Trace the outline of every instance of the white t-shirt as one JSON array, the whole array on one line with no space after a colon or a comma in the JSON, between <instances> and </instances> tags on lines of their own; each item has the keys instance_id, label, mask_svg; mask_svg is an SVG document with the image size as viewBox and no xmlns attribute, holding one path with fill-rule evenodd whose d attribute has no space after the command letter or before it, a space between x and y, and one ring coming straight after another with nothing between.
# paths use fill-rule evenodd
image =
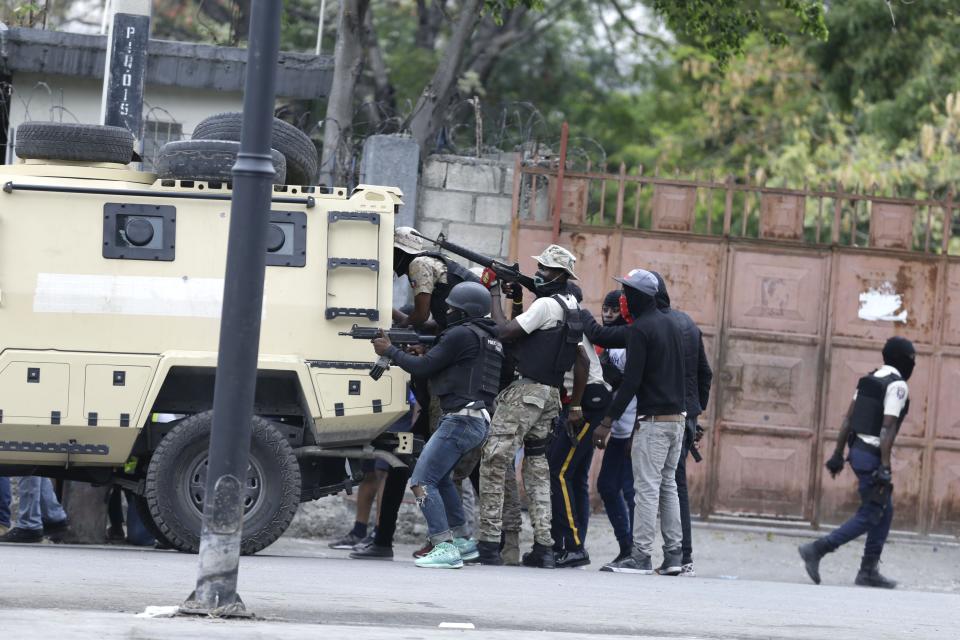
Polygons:
<instances>
[{"instance_id":1,"label":"white t-shirt","mask_svg":"<svg viewBox=\"0 0 960 640\"><path fill-rule=\"evenodd\" d=\"M611 437L620 439L630 437L634 429L636 417L636 397L633 396L621 416L612 424ZM610 362L623 373L626 360L626 349L620 348L607 350Z\"/></svg>"},{"instance_id":2,"label":"white t-shirt","mask_svg":"<svg viewBox=\"0 0 960 640\"><path fill-rule=\"evenodd\" d=\"M517 322L528 335L537 330L554 328L563 322L563 311L552 297L540 297L533 301L528 309L516 317ZM584 348L588 356L589 366L587 384L604 384L601 365L595 349L587 337L584 335L579 345ZM580 309L575 296L568 294L561 294L560 297L569 309Z\"/></svg>"},{"instance_id":3,"label":"white t-shirt","mask_svg":"<svg viewBox=\"0 0 960 640\"><path fill-rule=\"evenodd\" d=\"M884 404L884 415L887 416L899 417L907 401L909 392L907 383L901 379L888 385L885 393ZM901 375L897 369L888 365L884 365L873 373L873 377L882 378L892 374ZM859 434L858 437L865 442L875 446L879 446L879 437ZM857 397L857 391L854 391L853 398L855 401Z\"/></svg>"}]
</instances>

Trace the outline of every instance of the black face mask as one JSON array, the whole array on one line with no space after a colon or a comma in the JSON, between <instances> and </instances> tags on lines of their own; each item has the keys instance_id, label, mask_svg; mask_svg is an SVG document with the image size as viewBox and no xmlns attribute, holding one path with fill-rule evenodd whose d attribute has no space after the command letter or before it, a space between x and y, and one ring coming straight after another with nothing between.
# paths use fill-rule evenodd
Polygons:
<instances>
[{"instance_id":1,"label":"black face mask","mask_svg":"<svg viewBox=\"0 0 960 640\"><path fill-rule=\"evenodd\" d=\"M447 311L446 315L447 325L449 326L453 326L462 322L468 319L467 315L464 311L450 307Z\"/></svg>"},{"instance_id":2,"label":"black face mask","mask_svg":"<svg viewBox=\"0 0 960 640\"><path fill-rule=\"evenodd\" d=\"M545 297L559 294L567 293L567 281L562 275L558 276L553 279L548 281L546 276L538 270L535 275L534 280L537 297Z\"/></svg>"},{"instance_id":3,"label":"black face mask","mask_svg":"<svg viewBox=\"0 0 960 640\"><path fill-rule=\"evenodd\" d=\"M397 276L401 276L407 273L408 268L414 257L410 254L395 248L394 251L394 271Z\"/></svg>"},{"instance_id":4,"label":"black face mask","mask_svg":"<svg viewBox=\"0 0 960 640\"><path fill-rule=\"evenodd\" d=\"M644 294L634 288L624 286L624 295L626 296L628 309L633 317L636 318L643 313L652 309L656 309L656 302L654 297Z\"/></svg>"},{"instance_id":5,"label":"black face mask","mask_svg":"<svg viewBox=\"0 0 960 640\"><path fill-rule=\"evenodd\" d=\"M884 363L897 369L904 380L908 380L914 371L916 353L912 342L904 338L897 336L888 340L882 351Z\"/></svg>"}]
</instances>

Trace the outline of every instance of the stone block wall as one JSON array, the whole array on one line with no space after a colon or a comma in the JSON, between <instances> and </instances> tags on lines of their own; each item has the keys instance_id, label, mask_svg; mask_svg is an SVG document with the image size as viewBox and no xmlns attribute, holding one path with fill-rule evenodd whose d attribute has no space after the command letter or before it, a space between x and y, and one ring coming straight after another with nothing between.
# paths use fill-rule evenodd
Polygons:
<instances>
[{"instance_id":1,"label":"stone block wall","mask_svg":"<svg viewBox=\"0 0 960 640\"><path fill-rule=\"evenodd\" d=\"M464 244L473 250L505 260L509 253L514 163L513 154L503 154L492 157L477 158L445 155L433 155L426 159L421 177L416 225L421 232L432 237L443 232L451 242Z\"/></svg>"}]
</instances>

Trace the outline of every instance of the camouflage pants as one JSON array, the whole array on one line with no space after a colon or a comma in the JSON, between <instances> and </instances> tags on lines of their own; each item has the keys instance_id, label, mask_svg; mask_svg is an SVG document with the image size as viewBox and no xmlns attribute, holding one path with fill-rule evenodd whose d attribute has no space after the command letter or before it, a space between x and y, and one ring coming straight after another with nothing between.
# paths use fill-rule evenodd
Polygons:
<instances>
[{"instance_id":1,"label":"camouflage pants","mask_svg":"<svg viewBox=\"0 0 960 640\"><path fill-rule=\"evenodd\" d=\"M488 439L484 445L480 476L481 489L479 539L491 542L500 542L504 505L504 490L507 472L512 469L512 463L516 452L525 439L546 438L550 433L559 409L559 392L554 388L535 383L516 381L498 395L496 411L491 423ZM523 480L530 503L529 508L536 543L552 547L550 487L548 463L544 455L524 456L522 468Z\"/></svg>"}]
</instances>

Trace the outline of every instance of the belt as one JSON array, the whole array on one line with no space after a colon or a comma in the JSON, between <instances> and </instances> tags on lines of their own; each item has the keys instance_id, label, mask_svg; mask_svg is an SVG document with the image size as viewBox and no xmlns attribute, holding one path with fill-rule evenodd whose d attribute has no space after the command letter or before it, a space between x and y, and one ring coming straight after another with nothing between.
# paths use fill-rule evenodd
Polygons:
<instances>
[{"instance_id":1,"label":"belt","mask_svg":"<svg viewBox=\"0 0 960 640\"><path fill-rule=\"evenodd\" d=\"M876 446L866 442L858 437L854 439L850 446L852 450L852 448L856 448L870 453L878 456L882 454L879 446Z\"/></svg>"},{"instance_id":2,"label":"belt","mask_svg":"<svg viewBox=\"0 0 960 640\"><path fill-rule=\"evenodd\" d=\"M488 424L491 420L489 412L484 408L470 408L469 406L446 415L461 415L476 418L483 418Z\"/></svg>"},{"instance_id":3,"label":"belt","mask_svg":"<svg viewBox=\"0 0 960 640\"><path fill-rule=\"evenodd\" d=\"M638 422L685 422L685 417L681 414L671 414L669 415L646 415L638 418Z\"/></svg>"}]
</instances>

